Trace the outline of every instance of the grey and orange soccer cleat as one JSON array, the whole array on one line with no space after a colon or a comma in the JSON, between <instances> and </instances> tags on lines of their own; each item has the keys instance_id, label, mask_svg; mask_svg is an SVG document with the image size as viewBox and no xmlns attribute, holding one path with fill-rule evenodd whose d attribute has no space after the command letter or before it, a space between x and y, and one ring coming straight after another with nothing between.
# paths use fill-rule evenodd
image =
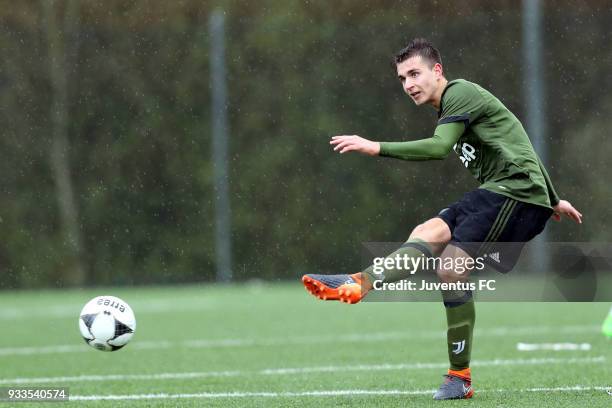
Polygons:
<instances>
[{"instance_id":1,"label":"grey and orange soccer cleat","mask_svg":"<svg viewBox=\"0 0 612 408\"><path fill-rule=\"evenodd\" d=\"M317 298L324 300L336 300L351 304L358 303L365 295L368 291L362 286L363 280L360 272L350 275L346 274L338 275L307 274L302 277L302 281L307 291Z\"/></svg>"},{"instance_id":2,"label":"grey and orange soccer cleat","mask_svg":"<svg viewBox=\"0 0 612 408\"><path fill-rule=\"evenodd\" d=\"M453 375L447 374L444 382L440 387L433 397L436 400L464 399L468 399L472 397L474 393L471 383L471 380Z\"/></svg>"}]
</instances>

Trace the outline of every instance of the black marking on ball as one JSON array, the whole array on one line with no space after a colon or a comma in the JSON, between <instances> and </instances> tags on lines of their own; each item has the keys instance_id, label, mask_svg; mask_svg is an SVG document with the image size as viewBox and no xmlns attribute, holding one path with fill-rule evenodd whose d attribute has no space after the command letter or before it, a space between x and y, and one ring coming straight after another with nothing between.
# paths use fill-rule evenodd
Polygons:
<instances>
[{"instance_id":1,"label":"black marking on ball","mask_svg":"<svg viewBox=\"0 0 612 408\"><path fill-rule=\"evenodd\" d=\"M115 336L110 340L113 340L117 338L117 337L127 333L133 333L133 330L129 327L123 323L115 319Z\"/></svg>"}]
</instances>

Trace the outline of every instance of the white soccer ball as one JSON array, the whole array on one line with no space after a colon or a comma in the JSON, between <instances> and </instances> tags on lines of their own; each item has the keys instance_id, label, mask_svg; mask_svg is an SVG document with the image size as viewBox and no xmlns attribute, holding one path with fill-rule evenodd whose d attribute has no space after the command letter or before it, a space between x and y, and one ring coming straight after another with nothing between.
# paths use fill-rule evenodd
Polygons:
<instances>
[{"instance_id":1,"label":"white soccer ball","mask_svg":"<svg viewBox=\"0 0 612 408\"><path fill-rule=\"evenodd\" d=\"M88 345L102 351L115 351L121 348L127 344L133 336L136 326L136 322L134 314L131 308L125 301L113 296L98 296L89 301L83 308L80 314L79 321L79 328L82 336Z\"/></svg>"}]
</instances>

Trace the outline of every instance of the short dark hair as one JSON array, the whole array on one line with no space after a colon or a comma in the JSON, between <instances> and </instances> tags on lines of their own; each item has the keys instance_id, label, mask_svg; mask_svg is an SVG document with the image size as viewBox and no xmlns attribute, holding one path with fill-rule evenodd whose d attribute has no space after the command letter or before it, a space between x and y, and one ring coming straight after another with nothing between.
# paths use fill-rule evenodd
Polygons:
<instances>
[{"instance_id":1,"label":"short dark hair","mask_svg":"<svg viewBox=\"0 0 612 408\"><path fill-rule=\"evenodd\" d=\"M414 56L420 56L431 68L437 63L441 64L442 62L439 51L427 40L423 38L415 38L404 48L395 55L395 64L398 64Z\"/></svg>"}]
</instances>

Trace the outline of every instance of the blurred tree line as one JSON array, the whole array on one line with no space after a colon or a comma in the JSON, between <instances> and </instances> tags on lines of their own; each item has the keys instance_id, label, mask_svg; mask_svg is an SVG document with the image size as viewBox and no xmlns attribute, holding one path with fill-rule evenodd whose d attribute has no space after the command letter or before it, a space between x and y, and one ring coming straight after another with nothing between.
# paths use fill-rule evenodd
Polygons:
<instances>
[{"instance_id":1,"label":"blurred tree line","mask_svg":"<svg viewBox=\"0 0 612 408\"><path fill-rule=\"evenodd\" d=\"M448 77L469 79L489 89L522 119L524 108L520 2L512 1L280 1L115 1L41 0L3 3L0 9L0 118L2 129L0 156L0 271L2 288L89 285L114 285L208 281L214 279L213 200L210 123L208 16L216 8L224 9L226 17L228 84L230 95L230 170L234 272L235 279L294 278L305 272L351 272L359 270L362 241L403 241L414 227L476 185L454 155L442 162L406 162L332 153L327 141L334 134L357 134L377 140L408 140L431 136L437 113L431 108L415 108L398 83L390 58L414 36L428 37L440 48ZM612 112L611 39L612 12L609 2L544 1L546 104L549 149L548 167L558 192L584 213L585 223L579 227L566 222L549 226L551 241L609 241L610 191L607 169L612 148L607 139Z\"/></svg>"}]
</instances>

